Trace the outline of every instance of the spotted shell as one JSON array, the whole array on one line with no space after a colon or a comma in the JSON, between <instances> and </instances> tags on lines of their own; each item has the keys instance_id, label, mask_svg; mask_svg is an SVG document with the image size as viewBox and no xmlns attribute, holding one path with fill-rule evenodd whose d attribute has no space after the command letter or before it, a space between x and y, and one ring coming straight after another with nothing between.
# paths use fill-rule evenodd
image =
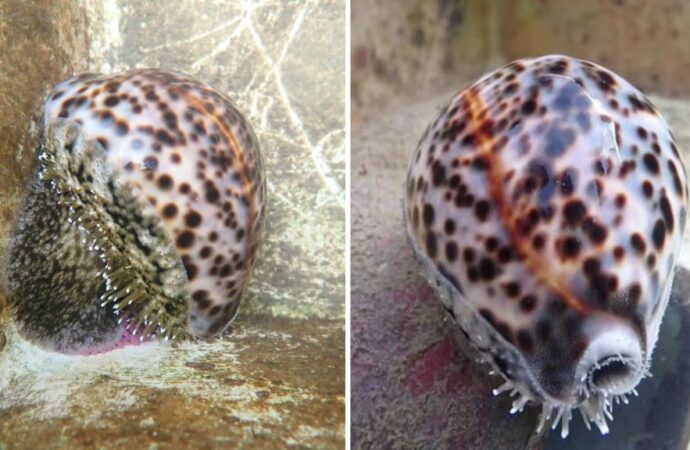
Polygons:
<instances>
[{"instance_id":1,"label":"spotted shell","mask_svg":"<svg viewBox=\"0 0 690 450\"><path fill-rule=\"evenodd\" d=\"M126 338L124 316L131 332L168 338L183 336L210 337L220 334L234 318L252 270L263 216L265 184L259 145L252 128L227 96L186 76L158 70L135 70L113 75L82 74L59 83L50 91L44 106L44 135L35 178L30 187L8 255L6 282L14 315L26 335L49 349L67 352L89 352L96 348L108 348Z\"/></svg>"},{"instance_id":2,"label":"spotted shell","mask_svg":"<svg viewBox=\"0 0 690 450\"><path fill-rule=\"evenodd\" d=\"M572 409L580 409L588 427L592 421L606 434L612 399L624 399L648 372L662 317L666 308L686 219L687 201L686 172L672 132L655 107L641 92L613 72L590 62L559 55L518 60L488 74L453 97L424 132L408 168L404 200L405 228L417 257L436 287L444 305L506 383L495 392L511 391L516 397L512 412L521 410L528 401L543 405L540 426L551 419L554 427L562 421L562 435L567 435Z\"/></svg>"}]
</instances>

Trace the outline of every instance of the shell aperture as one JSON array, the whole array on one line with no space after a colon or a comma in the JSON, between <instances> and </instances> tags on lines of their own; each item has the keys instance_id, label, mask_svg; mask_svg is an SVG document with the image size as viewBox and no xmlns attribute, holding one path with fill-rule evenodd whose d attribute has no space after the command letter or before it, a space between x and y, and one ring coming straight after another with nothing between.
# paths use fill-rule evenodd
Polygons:
<instances>
[{"instance_id":1,"label":"shell aperture","mask_svg":"<svg viewBox=\"0 0 690 450\"><path fill-rule=\"evenodd\" d=\"M69 353L92 353L113 348L132 334L162 338L209 337L220 334L234 318L252 270L263 217L265 184L258 143L250 126L227 97L183 75L155 70L138 70L107 76L84 74L59 83L49 95L44 108L45 130L34 180L29 187L6 261L6 283L13 314L21 334L47 349Z\"/></svg>"},{"instance_id":2,"label":"shell aperture","mask_svg":"<svg viewBox=\"0 0 690 450\"><path fill-rule=\"evenodd\" d=\"M596 64L564 56L555 55L516 61L488 74L452 98L426 130L409 164L404 199L406 230L417 257L430 279L437 281L440 300L506 382L496 392L510 391L516 397L512 412L521 411L528 401L542 405L541 422L562 423L562 435L567 435L573 409L579 410L588 426L591 421L606 434L614 400L623 400L647 373L663 313L666 308L686 218L687 203L686 174L675 140L666 122L643 94L616 74Z\"/></svg>"}]
</instances>

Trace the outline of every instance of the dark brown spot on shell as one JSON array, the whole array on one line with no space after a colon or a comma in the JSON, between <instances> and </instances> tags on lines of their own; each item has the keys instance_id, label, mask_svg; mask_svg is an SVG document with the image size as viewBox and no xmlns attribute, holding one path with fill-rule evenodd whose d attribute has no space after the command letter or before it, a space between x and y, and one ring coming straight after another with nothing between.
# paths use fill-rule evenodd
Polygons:
<instances>
[{"instance_id":1,"label":"dark brown spot on shell","mask_svg":"<svg viewBox=\"0 0 690 450\"><path fill-rule=\"evenodd\" d=\"M562 248L562 253L564 258L568 259L577 257L581 249L581 245L580 240L573 236L569 236L563 241Z\"/></svg>"},{"instance_id":2,"label":"dark brown spot on shell","mask_svg":"<svg viewBox=\"0 0 690 450\"><path fill-rule=\"evenodd\" d=\"M584 217L587 211L586 207L582 201L578 199L574 199L566 203L563 209L563 214L565 221L568 225L573 226L579 224Z\"/></svg>"},{"instance_id":3,"label":"dark brown spot on shell","mask_svg":"<svg viewBox=\"0 0 690 450\"><path fill-rule=\"evenodd\" d=\"M121 100L117 97L119 96L112 95L107 97L104 101L104 105L108 107L112 107L116 106L119 102Z\"/></svg>"},{"instance_id":4,"label":"dark brown spot on shell","mask_svg":"<svg viewBox=\"0 0 690 450\"><path fill-rule=\"evenodd\" d=\"M191 247L194 243L195 239L195 235L192 231L186 230L181 233L177 238L176 243L179 248L187 248Z\"/></svg>"},{"instance_id":5,"label":"dark brown spot on shell","mask_svg":"<svg viewBox=\"0 0 690 450\"><path fill-rule=\"evenodd\" d=\"M198 226L202 223L202 219L201 215L197 212L193 210L190 210L185 216L185 221L186 225L193 228Z\"/></svg>"},{"instance_id":6,"label":"dark brown spot on shell","mask_svg":"<svg viewBox=\"0 0 690 450\"><path fill-rule=\"evenodd\" d=\"M158 178L157 183L160 188L164 190L168 190L173 187L173 182L172 178L168 175L167 174L163 174Z\"/></svg>"},{"instance_id":7,"label":"dark brown spot on shell","mask_svg":"<svg viewBox=\"0 0 690 450\"><path fill-rule=\"evenodd\" d=\"M191 257L188 255L182 255L182 258L181 258L187 274L188 280L191 281L195 278L197 273L198 273L198 269L196 265L194 264L193 263Z\"/></svg>"},{"instance_id":8,"label":"dark brown spot on shell","mask_svg":"<svg viewBox=\"0 0 690 450\"><path fill-rule=\"evenodd\" d=\"M525 313L529 313L533 311L535 309L536 305L536 299L534 296L530 295L525 295L527 296L522 297L520 301L520 309Z\"/></svg>"},{"instance_id":9,"label":"dark brown spot on shell","mask_svg":"<svg viewBox=\"0 0 690 450\"><path fill-rule=\"evenodd\" d=\"M645 253L646 249L646 244L644 239L641 234L637 233L633 233L630 239L633 247L638 253L643 255Z\"/></svg>"},{"instance_id":10,"label":"dark brown spot on shell","mask_svg":"<svg viewBox=\"0 0 690 450\"><path fill-rule=\"evenodd\" d=\"M659 169L660 171L658 160L654 154L650 153L646 153L643 158L643 162L645 166L649 172L655 175L659 174Z\"/></svg>"},{"instance_id":11,"label":"dark brown spot on shell","mask_svg":"<svg viewBox=\"0 0 690 450\"><path fill-rule=\"evenodd\" d=\"M486 281L491 281L495 277L497 273L497 269L495 263L491 259L487 258L482 258L479 263L479 273L482 279Z\"/></svg>"},{"instance_id":12,"label":"dark brown spot on shell","mask_svg":"<svg viewBox=\"0 0 690 450\"><path fill-rule=\"evenodd\" d=\"M662 249L665 241L666 233L666 227L663 220L659 218L656 222L652 232L652 240L654 244L657 249Z\"/></svg>"},{"instance_id":13,"label":"dark brown spot on shell","mask_svg":"<svg viewBox=\"0 0 690 450\"><path fill-rule=\"evenodd\" d=\"M178 211L178 209L176 205L172 203L170 203L163 208L162 213L164 217L170 219L175 217Z\"/></svg>"}]
</instances>

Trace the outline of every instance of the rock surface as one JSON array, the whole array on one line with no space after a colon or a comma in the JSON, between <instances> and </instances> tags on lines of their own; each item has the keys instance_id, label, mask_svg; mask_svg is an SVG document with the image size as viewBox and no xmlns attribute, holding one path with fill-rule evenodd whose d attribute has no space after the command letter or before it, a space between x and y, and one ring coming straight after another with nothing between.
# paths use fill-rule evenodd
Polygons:
<instances>
[{"instance_id":1,"label":"rock surface","mask_svg":"<svg viewBox=\"0 0 690 450\"><path fill-rule=\"evenodd\" d=\"M690 29L686 25L690 19L690 7L682 0L583 0L575 2L548 0L450 0L381 2L377 0L359 0L352 3L352 110L354 119L373 115L412 97L418 100L459 86L457 81L472 79L496 67L497 62L552 53L560 53L600 63L621 74L642 89L677 95L689 95L690 91L686 74L690 68Z\"/></svg>"},{"instance_id":2,"label":"rock surface","mask_svg":"<svg viewBox=\"0 0 690 450\"><path fill-rule=\"evenodd\" d=\"M3 0L0 4L0 138L0 261L4 254L17 209L22 197L22 193L33 165L35 140L32 136L32 121L47 89L72 73L85 70L87 62L86 57L88 43L85 11L79 7L76 1L64 1L59 7L51 0Z\"/></svg>"},{"instance_id":3,"label":"rock surface","mask_svg":"<svg viewBox=\"0 0 690 450\"><path fill-rule=\"evenodd\" d=\"M215 342L183 344L175 348L152 343L88 357L67 356L42 352L9 332L7 346L0 354L0 449L55 448L60 449L99 448L105 449L132 448L341 448L344 440L344 345L341 321L315 319L308 322L291 319L255 318L250 322L239 321L233 333Z\"/></svg>"}]
</instances>

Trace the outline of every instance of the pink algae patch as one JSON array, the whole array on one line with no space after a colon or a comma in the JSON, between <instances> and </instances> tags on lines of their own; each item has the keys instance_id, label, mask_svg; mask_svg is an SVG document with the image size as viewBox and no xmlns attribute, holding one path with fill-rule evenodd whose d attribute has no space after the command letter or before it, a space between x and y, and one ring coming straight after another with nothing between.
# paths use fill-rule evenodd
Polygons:
<instances>
[{"instance_id":1,"label":"pink algae patch","mask_svg":"<svg viewBox=\"0 0 690 450\"><path fill-rule=\"evenodd\" d=\"M470 371L466 370L465 364L460 364L457 355L456 343L452 337L448 336L422 353L409 367L407 376L402 382L405 388L416 396L429 393L431 391L443 395L459 392L463 387L472 383L472 377Z\"/></svg>"}]
</instances>

